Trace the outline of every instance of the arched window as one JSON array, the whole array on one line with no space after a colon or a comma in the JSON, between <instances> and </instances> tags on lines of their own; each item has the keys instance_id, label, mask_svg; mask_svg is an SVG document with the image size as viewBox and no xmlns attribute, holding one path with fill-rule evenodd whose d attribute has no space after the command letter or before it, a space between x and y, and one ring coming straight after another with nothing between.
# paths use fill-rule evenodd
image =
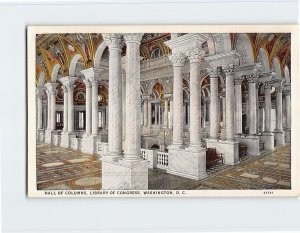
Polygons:
<instances>
[{"instance_id":1,"label":"arched window","mask_svg":"<svg viewBox=\"0 0 300 233\"><path fill-rule=\"evenodd\" d=\"M162 56L161 50L158 48L157 48L153 50L151 54L151 59L153 59L158 58Z\"/></svg>"}]
</instances>

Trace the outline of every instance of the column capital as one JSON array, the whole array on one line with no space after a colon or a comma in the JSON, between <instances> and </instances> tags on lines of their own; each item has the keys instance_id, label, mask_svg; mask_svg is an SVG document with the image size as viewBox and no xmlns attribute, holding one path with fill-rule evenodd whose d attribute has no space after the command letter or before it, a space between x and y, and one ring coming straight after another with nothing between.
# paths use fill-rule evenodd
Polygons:
<instances>
[{"instance_id":1,"label":"column capital","mask_svg":"<svg viewBox=\"0 0 300 233\"><path fill-rule=\"evenodd\" d=\"M92 80L90 79L100 79L100 75L103 71L103 69L93 67L80 71L84 76L85 78L86 79L90 81Z\"/></svg>"},{"instance_id":2,"label":"column capital","mask_svg":"<svg viewBox=\"0 0 300 233\"><path fill-rule=\"evenodd\" d=\"M275 87L275 91L276 93L284 91L283 90L284 86L282 85L277 86Z\"/></svg>"},{"instance_id":3,"label":"column capital","mask_svg":"<svg viewBox=\"0 0 300 233\"><path fill-rule=\"evenodd\" d=\"M124 43L122 34L116 33L105 33L101 35L103 35L103 38L105 42L109 48L109 50L113 50L114 49L118 50L122 51L121 50L124 45Z\"/></svg>"},{"instance_id":4,"label":"column capital","mask_svg":"<svg viewBox=\"0 0 300 233\"><path fill-rule=\"evenodd\" d=\"M291 94L291 90L283 90L283 94L286 96L290 96Z\"/></svg>"},{"instance_id":5,"label":"column capital","mask_svg":"<svg viewBox=\"0 0 300 233\"><path fill-rule=\"evenodd\" d=\"M246 75L246 80L247 78L248 83L256 83L258 81L258 77L257 74L253 73L252 74Z\"/></svg>"},{"instance_id":6,"label":"column capital","mask_svg":"<svg viewBox=\"0 0 300 233\"><path fill-rule=\"evenodd\" d=\"M178 66L176 67L182 67L186 61L186 56L182 53L175 53L177 54L173 54L169 56L169 59L170 61L173 65L174 67Z\"/></svg>"},{"instance_id":7,"label":"column capital","mask_svg":"<svg viewBox=\"0 0 300 233\"><path fill-rule=\"evenodd\" d=\"M197 48L194 49L186 52L186 55L190 62L191 63L200 63L201 59L205 56L205 51L201 49Z\"/></svg>"},{"instance_id":8,"label":"column capital","mask_svg":"<svg viewBox=\"0 0 300 233\"><path fill-rule=\"evenodd\" d=\"M47 93L53 95L57 94L56 93L56 91L57 83L46 83L45 86L47 90Z\"/></svg>"},{"instance_id":9,"label":"column capital","mask_svg":"<svg viewBox=\"0 0 300 233\"><path fill-rule=\"evenodd\" d=\"M235 79L235 85L241 85L243 81L245 78L245 76L236 76Z\"/></svg>"},{"instance_id":10,"label":"column capital","mask_svg":"<svg viewBox=\"0 0 300 233\"><path fill-rule=\"evenodd\" d=\"M91 88L92 86L91 82L89 80L86 79L82 81L85 83L86 88Z\"/></svg>"},{"instance_id":11,"label":"column capital","mask_svg":"<svg viewBox=\"0 0 300 233\"><path fill-rule=\"evenodd\" d=\"M270 80L272 81L266 81L264 84L264 89L272 89L272 88L274 81Z\"/></svg>"},{"instance_id":12,"label":"column capital","mask_svg":"<svg viewBox=\"0 0 300 233\"><path fill-rule=\"evenodd\" d=\"M41 97L44 89L43 87L36 87L36 95L37 97Z\"/></svg>"},{"instance_id":13,"label":"column capital","mask_svg":"<svg viewBox=\"0 0 300 233\"><path fill-rule=\"evenodd\" d=\"M124 39L126 44L129 43L136 43L140 44L143 36L145 34L141 33L127 33L123 34Z\"/></svg>"},{"instance_id":14,"label":"column capital","mask_svg":"<svg viewBox=\"0 0 300 233\"><path fill-rule=\"evenodd\" d=\"M73 91L74 87L74 82L78 79L77 77L67 76L65 77L63 77L59 79L61 82L64 88L65 87L67 90L67 92L72 91ZM65 89L64 90L65 92Z\"/></svg>"},{"instance_id":15,"label":"column capital","mask_svg":"<svg viewBox=\"0 0 300 233\"><path fill-rule=\"evenodd\" d=\"M173 96L171 95L173 94L165 94L164 97L165 100L170 101Z\"/></svg>"},{"instance_id":16,"label":"column capital","mask_svg":"<svg viewBox=\"0 0 300 233\"><path fill-rule=\"evenodd\" d=\"M235 74L236 70L236 66L232 64L230 64L225 67L223 69L225 73L226 77L229 76L233 76Z\"/></svg>"},{"instance_id":17,"label":"column capital","mask_svg":"<svg viewBox=\"0 0 300 233\"><path fill-rule=\"evenodd\" d=\"M220 70L220 68L219 67L215 68L213 67L209 69L207 69L208 75L209 73L210 78L219 78Z\"/></svg>"}]
</instances>

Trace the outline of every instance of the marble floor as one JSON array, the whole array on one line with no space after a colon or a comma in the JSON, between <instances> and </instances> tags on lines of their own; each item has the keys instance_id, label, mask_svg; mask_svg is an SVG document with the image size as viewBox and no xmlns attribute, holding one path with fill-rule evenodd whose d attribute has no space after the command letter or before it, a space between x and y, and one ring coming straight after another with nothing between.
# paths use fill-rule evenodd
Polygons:
<instances>
[{"instance_id":1,"label":"marble floor","mask_svg":"<svg viewBox=\"0 0 300 233\"><path fill-rule=\"evenodd\" d=\"M239 189L291 189L290 152L290 144L276 149L272 152L263 152L260 156L244 158L241 164L234 166L222 165L220 164L207 171L209 176L205 179L201 181L196 181L168 174L162 170L149 171L149 189L176 189L180 190L209 189L232 190ZM45 144L37 144L37 188L40 190L48 190L80 189L93 190L101 189L101 159L96 156L82 153Z\"/></svg>"}]
</instances>

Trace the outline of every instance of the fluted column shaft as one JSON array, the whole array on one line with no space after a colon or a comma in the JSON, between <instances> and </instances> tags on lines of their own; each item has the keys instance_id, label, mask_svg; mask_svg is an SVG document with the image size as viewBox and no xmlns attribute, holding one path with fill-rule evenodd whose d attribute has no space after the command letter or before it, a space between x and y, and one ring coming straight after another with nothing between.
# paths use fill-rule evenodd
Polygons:
<instances>
[{"instance_id":1,"label":"fluted column shaft","mask_svg":"<svg viewBox=\"0 0 300 233\"><path fill-rule=\"evenodd\" d=\"M37 88L36 92L37 104L37 129L41 129L43 128L42 123L42 90L41 88Z\"/></svg>"},{"instance_id":2,"label":"fluted column shaft","mask_svg":"<svg viewBox=\"0 0 300 233\"><path fill-rule=\"evenodd\" d=\"M126 51L126 56L127 61L126 68L126 120L126 139L126 147L125 160L141 160L141 124L140 126L141 118L141 112L139 106L141 106L140 89L140 59L141 61L140 52L140 42L142 38L143 34L137 33L132 34L124 34L124 37L127 48Z\"/></svg>"},{"instance_id":3,"label":"fluted column shaft","mask_svg":"<svg viewBox=\"0 0 300 233\"><path fill-rule=\"evenodd\" d=\"M63 132L67 132L68 130L68 90L66 86L63 87L64 95L64 117L63 128Z\"/></svg>"},{"instance_id":4,"label":"fluted column shaft","mask_svg":"<svg viewBox=\"0 0 300 233\"><path fill-rule=\"evenodd\" d=\"M55 83L48 83L44 86L46 86L48 95L48 125L47 129L51 130L55 130L56 128L56 88L57 84ZM50 107L49 105L50 102Z\"/></svg>"},{"instance_id":5,"label":"fluted column shaft","mask_svg":"<svg viewBox=\"0 0 300 233\"><path fill-rule=\"evenodd\" d=\"M155 103L154 107L155 105L155 112L154 110L155 114L155 125L159 124L158 123L158 117L157 119L158 111L158 105Z\"/></svg>"},{"instance_id":6,"label":"fluted column shaft","mask_svg":"<svg viewBox=\"0 0 300 233\"><path fill-rule=\"evenodd\" d=\"M85 85L86 83L86 135L90 135L92 130L92 86L90 82L91 81L86 80Z\"/></svg>"},{"instance_id":7,"label":"fluted column shaft","mask_svg":"<svg viewBox=\"0 0 300 233\"><path fill-rule=\"evenodd\" d=\"M282 87L276 87L276 130L279 131L283 131L282 122Z\"/></svg>"},{"instance_id":8,"label":"fluted column shaft","mask_svg":"<svg viewBox=\"0 0 300 233\"><path fill-rule=\"evenodd\" d=\"M249 135L256 135L257 133L257 122L256 124L257 118L256 120L257 115L256 113L257 109L256 92L256 87L257 77L258 76L250 74L252 75L247 76L248 85L249 93L248 92L249 100Z\"/></svg>"},{"instance_id":9,"label":"fluted column shaft","mask_svg":"<svg viewBox=\"0 0 300 233\"><path fill-rule=\"evenodd\" d=\"M235 116L234 120L235 124L235 134L237 135L241 135L242 133L242 100L241 85L244 78L242 77L236 77L235 80Z\"/></svg>"},{"instance_id":10,"label":"fluted column shaft","mask_svg":"<svg viewBox=\"0 0 300 233\"><path fill-rule=\"evenodd\" d=\"M218 84L218 75L216 71L210 73L210 114L209 112L210 118L210 138L213 139L218 139L219 137L219 107Z\"/></svg>"},{"instance_id":11,"label":"fluted column shaft","mask_svg":"<svg viewBox=\"0 0 300 233\"><path fill-rule=\"evenodd\" d=\"M108 45L109 49L109 111L108 134L108 155L114 157L120 157L122 154L122 121L123 123L122 114L122 85L121 54L121 50L123 45L122 34L107 34L105 37L105 41ZM140 124L140 119L137 123ZM126 107L126 111L128 111L127 106ZM139 104L135 107L140 106ZM130 119L129 117L125 119Z\"/></svg>"},{"instance_id":12,"label":"fluted column shaft","mask_svg":"<svg viewBox=\"0 0 300 233\"><path fill-rule=\"evenodd\" d=\"M264 87L265 103L265 131L266 133L270 133L271 131L271 111L272 107L271 102L271 96L272 82L266 82Z\"/></svg>"},{"instance_id":13,"label":"fluted column shaft","mask_svg":"<svg viewBox=\"0 0 300 233\"><path fill-rule=\"evenodd\" d=\"M185 57L182 53L177 53L179 54L174 54L170 56L170 60L173 64L174 79L173 84L173 143L171 144L178 146L182 146L183 144L183 87L182 72L182 68L184 64L186 58Z\"/></svg>"},{"instance_id":14,"label":"fluted column shaft","mask_svg":"<svg viewBox=\"0 0 300 233\"><path fill-rule=\"evenodd\" d=\"M190 146L200 147L201 145L201 139L202 135L201 128L201 97L200 74L200 62L203 57L205 53L205 52L197 49L187 53L187 56L189 60L190 64L190 108L189 113L191 114L188 114L190 119L188 122L190 122Z\"/></svg>"},{"instance_id":15,"label":"fluted column shaft","mask_svg":"<svg viewBox=\"0 0 300 233\"><path fill-rule=\"evenodd\" d=\"M226 80L226 140L232 141L235 139L234 136L234 100L235 102L234 95L234 75L235 69L234 65L229 65L225 68Z\"/></svg>"}]
</instances>

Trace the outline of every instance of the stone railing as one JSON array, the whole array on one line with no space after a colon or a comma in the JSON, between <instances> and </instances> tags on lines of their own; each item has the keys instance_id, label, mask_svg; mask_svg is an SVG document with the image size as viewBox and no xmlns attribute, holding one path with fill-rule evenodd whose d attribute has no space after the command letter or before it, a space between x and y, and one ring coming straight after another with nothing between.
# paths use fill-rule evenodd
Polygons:
<instances>
[{"instance_id":1,"label":"stone railing","mask_svg":"<svg viewBox=\"0 0 300 233\"><path fill-rule=\"evenodd\" d=\"M158 157L157 151L153 150L143 149L141 149L141 154L143 158L144 159L148 161L148 168L153 169L157 168L157 155Z\"/></svg>"},{"instance_id":2,"label":"stone railing","mask_svg":"<svg viewBox=\"0 0 300 233\"><path fill-rule=\"evenodd\" d=\"M159 151L157 152L158 156L158 161L157 168L165 170L167 170L168 166L168 154L167 152L163 152Z\"/></svg>"}]
</instances>

